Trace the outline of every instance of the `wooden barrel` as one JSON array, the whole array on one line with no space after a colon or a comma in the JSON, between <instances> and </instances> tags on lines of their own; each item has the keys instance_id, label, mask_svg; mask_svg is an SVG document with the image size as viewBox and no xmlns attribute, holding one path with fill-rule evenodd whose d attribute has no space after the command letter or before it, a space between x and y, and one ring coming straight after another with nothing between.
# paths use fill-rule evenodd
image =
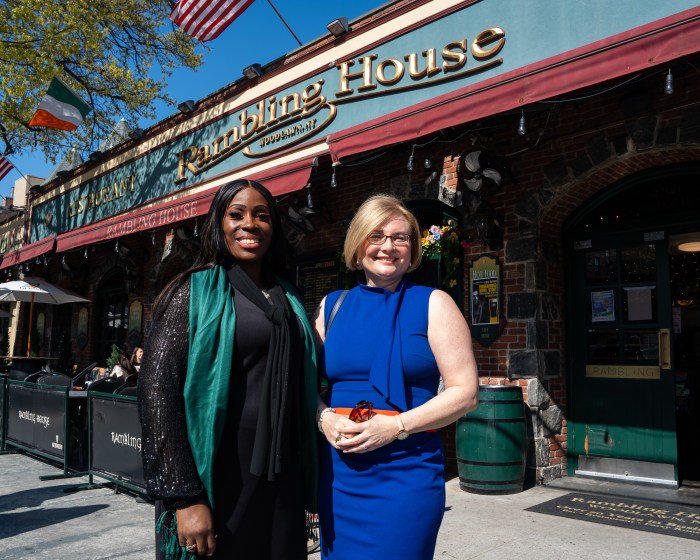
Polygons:
<instances>
[{"instance_id":1,"label":"wooden barrel","mask_svg":"<svg viewBox=\"0 0 700 560\"><path fill-rule=\"evenodd\" d=\"M514 386L483 385L479 387L479 407L458 420L456 432L456 451L461 489L471 493L486 494L510 494L520 492L523 488L527 447L527 434L525 412L521 388Z\"/></svg>"}]
</instances>

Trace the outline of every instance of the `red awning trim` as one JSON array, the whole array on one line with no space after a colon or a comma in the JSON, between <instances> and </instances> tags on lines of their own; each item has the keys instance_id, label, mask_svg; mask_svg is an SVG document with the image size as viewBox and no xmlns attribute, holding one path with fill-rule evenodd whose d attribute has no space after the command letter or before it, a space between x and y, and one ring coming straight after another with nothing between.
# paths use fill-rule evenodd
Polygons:
<instances>
[{"instance_id":1,"label":"red awning trim","mask_svg":"<svg viewBox=\"0 0 700 560\"><path fill-rule=\"evenodd\" d=\"M694 8L634 29L466 87L330 135L327 140L332 159L336 163L348 156L411 140L454 126L548 99L615 78L641 72L697 51L697 42L688 38L700 36L700 8Z\"/></svg>"},{"instance_id":2,"label":"red awning trim","mask_svg":"<svg viewBox=\"0 0 700 560\"><path fill-rule=\"evenodd\" d=\"M43 239L34 243L24 246L19 249L6 253L1 257L0 270L32 260L48 252L53 250L56 242L56 236L55 235Z\"/></svg>"},{"instance_id":3,"label":"red awning trim","mask_svg":"<svg viewBox=\"0 0 700 560\"><path fill-rule=\"evenodd\" d=\"M188 195L99 221L84 227L58 235L56 242L56 253L63 252L82 246L101 242L142 231L147 231L171 225L206 214L216 193L221 185L194 194ZM316 158L309 158L248 175L246 178L263 183L276 197L305 187L309 180L311 172L317 164Z\"/></svg>"}]
</instances>

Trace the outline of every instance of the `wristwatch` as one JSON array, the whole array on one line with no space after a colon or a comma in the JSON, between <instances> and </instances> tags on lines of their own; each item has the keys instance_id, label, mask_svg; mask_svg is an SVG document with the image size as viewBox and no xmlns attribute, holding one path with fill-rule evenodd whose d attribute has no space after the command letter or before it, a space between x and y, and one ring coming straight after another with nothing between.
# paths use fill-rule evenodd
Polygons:
<instances>
[{"instance_id":1,"label":"wristwatch","mask_svg":"<svg viewBox=\"0 0 700 560\"><path fill-rule=\"evenodd\" d=\"M398 431L395 435L396 439L401 440L405 440L409 435L409 434L405 429L402 421L400 418L400 414L395 416L398 427Z\"/></svg>"}]
</instances>

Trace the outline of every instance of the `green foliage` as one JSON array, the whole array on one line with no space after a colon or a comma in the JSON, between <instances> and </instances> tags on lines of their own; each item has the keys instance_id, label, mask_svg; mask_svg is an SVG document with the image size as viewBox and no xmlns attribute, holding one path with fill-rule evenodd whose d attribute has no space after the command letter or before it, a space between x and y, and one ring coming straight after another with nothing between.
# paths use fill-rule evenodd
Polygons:
<instances>
[{"instance_id":1,"label":"green foliage","mask_svg":"<svg viewBox=\"0 0 700 560\"><path fill-rule=\"evenodd\" d=\"M111 348L111 352L110 356L106 359L106 367L108 372L111 372L114 367L118 362L120 356L122 352L117 344L112 344Z\"/></svg>"},{"instance_id":2,"label":"green foliage","mask_svg":"<svg viewBox=\"0 0 700 560\"><path fill-rule=\"evenodd\" d=\"M74 0L70 2L38 0L1 0L0 5L0 59L3 69L0 75L0 120L15 151L40 148L54 162L70 142L92 150L106 137L121 116L135 125L140 117L155 118L155 101L175 105L174 101L162 91L174 68L186 67L195 69L202 64L201 54L195 53L197 42L172 25L168 18L173 3L169 0ZM33 115L53 76L59 77L94 108L78 130L70 133L48 129L28 130L27 124Z\"/></svg>"}]
</instances>

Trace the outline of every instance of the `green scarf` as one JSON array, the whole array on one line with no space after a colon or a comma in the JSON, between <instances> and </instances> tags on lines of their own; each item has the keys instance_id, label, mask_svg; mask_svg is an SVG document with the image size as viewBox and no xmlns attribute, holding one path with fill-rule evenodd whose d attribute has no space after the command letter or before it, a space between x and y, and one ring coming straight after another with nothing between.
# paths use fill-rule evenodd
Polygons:
<instances>
[{"instance_id":1,"label":"green scarf","mask_svg":"<svg viewBox=\"0 0 700 560\"><path fill-rule=\"evenodd\" d=\"M235 313L232 288L224 266L216 265L212 268L193 273L191 277L189 318L190 324L188 366L184 389L185 411L190 445L200 478L206 490L210 506L214 508L213 484L214 462L222 434L227 411L235 329ZM303 304L295 294L291 285L278 278L292 309L303 326L305 347L304 354L304 395L301 409L303 413L302 454L304 458L305 506L308 511L316 512L318 466L318 439L316 431L315 416L317 406L318 380L315 345L310 323L307 318Z\"/></svg>"}]
</instances>

